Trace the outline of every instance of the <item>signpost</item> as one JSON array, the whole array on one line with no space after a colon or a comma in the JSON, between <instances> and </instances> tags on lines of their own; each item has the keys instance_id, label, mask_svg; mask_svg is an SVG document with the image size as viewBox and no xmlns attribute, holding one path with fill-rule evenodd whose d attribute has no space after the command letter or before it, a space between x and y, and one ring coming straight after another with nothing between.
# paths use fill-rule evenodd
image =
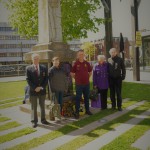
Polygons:
<instances>
[{"instance_id":1,"label":"signpost","mask_svg":"<svg viewBox=\"0 0 150 150\"><path fill-rule=\"evenodd\" d=\"M140 31L136 31L136 47L141 47L142 45L142 39L141 32Z\"/></svg>"}]
</instances>

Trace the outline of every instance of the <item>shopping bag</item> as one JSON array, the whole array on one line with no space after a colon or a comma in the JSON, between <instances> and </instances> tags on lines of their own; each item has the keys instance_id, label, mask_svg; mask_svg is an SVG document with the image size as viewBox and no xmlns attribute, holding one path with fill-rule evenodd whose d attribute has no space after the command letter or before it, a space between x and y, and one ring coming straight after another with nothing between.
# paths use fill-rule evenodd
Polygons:
<instances>
[{"instance_id":1,"label":"shopping bag","mask_svg":"<svg viewBox=\"0 0 150 150\"><path fill-rule=\"evenodd\" d=\"M91 107L96 108L101 108L101 99L100 94L99 92L97 100L91 100Z\"/></svg>"},{"instance_id":2,"label":"shopping bag","mask_svg":"<svg viewBox=\"0 0 150 150\"><path fill-rule=\"evenodd\" d=\"M50 97L49 95L50 99L49 112L49 117L51 121L54 121L56 116L57 118L61 119L61 115L60 108L61 110L60 105L59 103L58 105L58 101L57 101L55 93L54 94L51 90L49 81L48 80L49 91Z\"/></svg>"},{"instance_id":3,"label":"shopping bag","mask_svg":"<svg viewBox=\"0 0 150 150\"><path fill-rule=\"evenodd\" d=\"M93 101L96 101L98 98L98 92L97 88L95 88L91 90L89 95L89 99Z\"/></svg>"}]
</instances>

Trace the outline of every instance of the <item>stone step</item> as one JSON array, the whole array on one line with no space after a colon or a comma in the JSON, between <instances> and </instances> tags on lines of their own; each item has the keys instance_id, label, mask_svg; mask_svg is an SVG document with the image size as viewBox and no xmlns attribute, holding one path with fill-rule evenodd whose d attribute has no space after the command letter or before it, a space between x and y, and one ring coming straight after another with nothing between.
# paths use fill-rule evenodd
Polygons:
<instances>
[{"instance_id":1,"label":"stone step","mask_svg":"<svg viewBox=\"0 0 150 150\"><path fill-rule=\"evenodd\" d=\"M23 104L19 106L19 107L21 111L26 113L31 114L31 106L27 104ZM94 114L100 111L100 109L98 108L93 108L91 107L90 109L93 114ZM50 120L49 119L49 112L48 105L46 110L45 108L45 113L46 119ZM39 118L40 116L40 107L37 107L37 112ZM81 118L82 119L83 118L88 116L86 115L82 115ZM70 118L74 119L73 118L73 117L68 117ZM69 118L67 117L66 117L67 120Z\"/></svg>"},{"instance_id":2,"label":"stone step","mask_svg":"<svg viewBox=\"0 0 150 150\"><path fill-rule=\"evenodd\" d=\"M21 111L26 113L31 114L31 106L29 105L30 103L28 100L27 104L23 104L19 106L19 107ZM49 119L49 110L50 100L45 100L45 106L46 110L45 108L46 119L50 120ZM100 108L96 108L90 107L90 111L94 114L100 111ZM39 104L37 108L38 117L40 117L40 111ZM83 115L79 118L82 119L84 118L87 117L87 115ZM124 102L129 100L131 98L127 98L122 100L124 101ZM108 108L111 108L111 104L108 104ZM73 119L73 117L68 117L71 119ZM56 120L57 121L58 121L57 117ZM67 117L66 119L68 119Z\"/></svg>"}]
</instances>

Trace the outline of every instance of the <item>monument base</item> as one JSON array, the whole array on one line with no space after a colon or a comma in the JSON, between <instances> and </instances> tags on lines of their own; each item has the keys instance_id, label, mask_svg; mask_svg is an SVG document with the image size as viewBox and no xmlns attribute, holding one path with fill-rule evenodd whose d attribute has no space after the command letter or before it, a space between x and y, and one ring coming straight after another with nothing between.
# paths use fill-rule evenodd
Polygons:
<instances>
[{"instance_id":1,"label":"monument base","mask_svg":"<svg viewBox=\"0 0 150 150\"><path fill-rule=\"evenodd\" d=\"M69 49L69 45L67 44L62 43L64 42L50 42L52 43L38 44L32 47L32 51L28 53L27 52L24 56L25 60L25 62L29 63L33 61L32 60L31 55L34 53L38 53L40 56L40 62L43 63L49 63L47 64L51 63L52 58L56 56L57 57L59 57L61 62L70 62L70 63L74 60L76 56L76 52Z\"/></svg>"}]
</instances>

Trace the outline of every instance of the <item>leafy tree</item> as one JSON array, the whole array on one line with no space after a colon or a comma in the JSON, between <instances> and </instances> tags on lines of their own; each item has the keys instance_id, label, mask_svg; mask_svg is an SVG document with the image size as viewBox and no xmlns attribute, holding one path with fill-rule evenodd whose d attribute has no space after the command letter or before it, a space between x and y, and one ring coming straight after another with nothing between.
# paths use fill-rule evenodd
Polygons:
<instances>
[{"instance_id":1,"label":"leafy tree","mask_svg":"<svg viewBox=\"0 0 150 150\"><path fill-rule=\"evenodd\" d=\"M101 18L94 16L94 14L101 6L101 0L61 0L62 20L62 27L63 37L64 41L73 39L74 38L85 38L87 37L87 33L88 31L97 32L98 30L98 25L102 24L105 20ZM23 36L29 37L29 38L33 36L38 35L38 0L10 0L6 3L7 8L10 10L11 14L9 17L10 22L13 28L18 28L18 33Z\"/></svg>"},{"instance_id":2,"label":"leafy tree","mask_svg":"<svg viewBox=\"0 0 150 150\"><path fill-rule=\"evenodd\" d=\"M18 30L18 34L22 36L25 36L29 38L33 36L37 36L38 34L38 0L8 0L8 3L7 1L6 6L11 13L10 12L9 20L13 28L17 28Z\"/></svg>"},{"instance_id":3,"label":"leafy tree","mask_svg":"<svg viewBox=\"0 0 150 150\"><path fill-rule=\"evenodd\" d=\"M89 31L96 32L94 33L98 32L98 25L101 25L99 24L104 23L104 19L100 18L97 18L94 14L101 6L101 0L63 0L61 1L62 11L62 20L63 36L64 40L70 40L73 38L77 38L75 39L82 38L86 38L87 36L87 32Z\"/></svg>"},{"instance_id":4,"label":"leafy tree","mask_svg":"<svg viewBox=\"0 0 150 150\"><path fill-rule=\"evenodd\" d=\"M95 54L97 49L93 43L91 42L84 42L82 46L81 45L81 49L83 49L87 57L87 60L90 61L91 61L91 59Z\"/></svg>"}]
</instances>

